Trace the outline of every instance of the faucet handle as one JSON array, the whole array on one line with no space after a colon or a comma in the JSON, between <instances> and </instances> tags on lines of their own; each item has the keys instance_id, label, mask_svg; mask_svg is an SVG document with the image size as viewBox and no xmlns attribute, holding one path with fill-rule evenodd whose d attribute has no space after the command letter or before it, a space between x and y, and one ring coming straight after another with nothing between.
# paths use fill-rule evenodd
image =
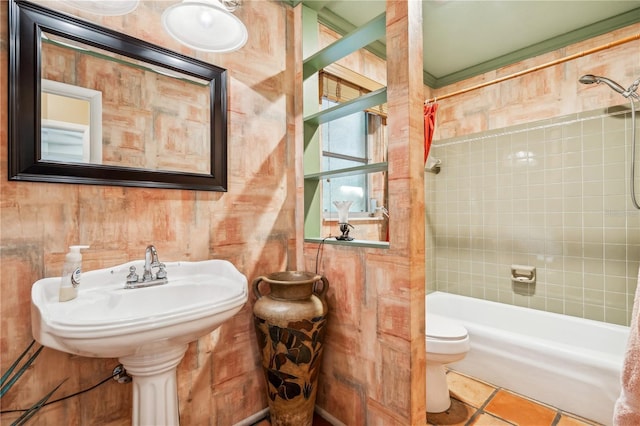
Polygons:
<instances>
[{"instance_id":1,"label":"faucet handle","mask_svg":"<svg viewBox=\"0 0 640 426\"><path fill-rule=\"evenodd\" d=\"M162 279L167 278L167 274L164 263L159 263L158 265L159 269L156 276L157 279Z\"/></svg>"},{"instance_id":2,"label":"faucet handle","mask_svg":"<svg viewBox=\"0 0 640 426\"><path fill-rule=\"evenodd\" d=\"M138 281L138 275L136 272L136 268L135 266L131 266L129 269L129 273L126 278L126 282L129 283L134 283Z\"/></svg>"}]
</instances>

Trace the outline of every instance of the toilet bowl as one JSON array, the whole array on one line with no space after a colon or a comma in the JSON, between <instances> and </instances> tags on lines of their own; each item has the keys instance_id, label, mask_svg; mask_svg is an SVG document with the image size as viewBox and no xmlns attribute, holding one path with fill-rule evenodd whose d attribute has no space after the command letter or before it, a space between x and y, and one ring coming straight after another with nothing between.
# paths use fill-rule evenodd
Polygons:
<instances>
[{"instance_id":1,"label":"toilet bowl","mask_svg":"<svg viewBox=\"0 0 640 426\"><path fill-rule=\"evenodd\" d=\"M466 329L461 325L439 315L426 313L426 381L427 385L426 406L427 412L436 413L446 411L451 405L446 375L445 365L451 363L462 360L470 348L469 337Z\"/></svg>"}]
</instances>

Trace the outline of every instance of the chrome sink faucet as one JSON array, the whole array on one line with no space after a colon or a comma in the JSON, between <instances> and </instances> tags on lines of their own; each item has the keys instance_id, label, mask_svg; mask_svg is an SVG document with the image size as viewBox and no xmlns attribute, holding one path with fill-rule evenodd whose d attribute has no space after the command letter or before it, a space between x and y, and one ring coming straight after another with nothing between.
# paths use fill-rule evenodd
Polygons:
<instances>
[{"instance_id":1,"label":"chrome sink faucet","mask_svg":"<svg viewBox=\"0 0 640 426\"><path fill-rule=\"evenodd\" d=\"M143 276L143 281L148 281L154 279L153 277L152 268L160 266L159 265L158 257L156 248L152 245L148 245L145 251L145 260Z\"/></svg>"},{"instance_id":2,"label":"chrome sink faucet","mask_svg":"<svg viewBox=\"0 0 640 426\"><path fill-rule=\"evenodd\" d=\"M157 251L154 245L148 245L145 251L145 260L144 269L142 277L138 276L135 266L130 266L129 273L126 278L125 289L131 289L158 285L167 283L168 281L165 265L159 261ZM158 268L157 274L153 275L153 268Z\"/></svg>"}]
</instances>

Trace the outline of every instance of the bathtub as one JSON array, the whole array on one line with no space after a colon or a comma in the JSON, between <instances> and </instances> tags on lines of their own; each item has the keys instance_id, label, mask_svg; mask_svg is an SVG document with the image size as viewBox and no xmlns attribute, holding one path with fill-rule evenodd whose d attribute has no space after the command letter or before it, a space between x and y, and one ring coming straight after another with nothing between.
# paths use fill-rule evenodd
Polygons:
<instances>
[{"instance_id":1,"label":"bathtub","mask_svg":"<svg viewBox=\"0 0 640 426\"><path fill-rule=\"evenodd\" d=\"M471 348L464 360L448 365L451 369L505 388L568 412L608 425L612 423L614 403L620 393L620 374L629 331L628 327L552 313L440 292L434 292L427 295L426 311L448 317L466 326L470 336Z\"/></svg>"}]
</instances>

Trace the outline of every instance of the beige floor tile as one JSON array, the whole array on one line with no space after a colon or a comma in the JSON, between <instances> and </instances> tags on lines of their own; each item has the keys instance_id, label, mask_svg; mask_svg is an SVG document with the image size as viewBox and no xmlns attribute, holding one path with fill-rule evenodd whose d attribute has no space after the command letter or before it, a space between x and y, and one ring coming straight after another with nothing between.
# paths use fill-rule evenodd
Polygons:
<instances>
[{"instance_id":1,"label":"beige floor tile","mask_svg":"<svg viewBox=\"0 0 640 426\"><path fill-rule=\"evenodd\" d=\"M499 390L483 410L505 420L518 424L520 426L547 426L551 425L556 415L556 411L546 406L537 403L504 390Z\"/></svg>"},{"instance_id":2,"label":"beige floor tile","mask_svg":"<svg viewBox=\"0 0 640 426\"><path fill-rule=\"evenodd\" d=\"M512 424L486 413L482 413L477 417L474 420L470 425L477 426L511 426Z\"/></svg>"},{"instance_id":3,"label":"beige floor tile","mask_svg":"<svg viewBox=\"0 0 640 426\"><path fill-rule=\"evenodd\" d=\"M452 371L447 372L447 380L450 392L452 396L476 408L481 407L484 403L492 394L495 390L495 388L489 385L466 376Z\"/></svg>"}]
</instances>

